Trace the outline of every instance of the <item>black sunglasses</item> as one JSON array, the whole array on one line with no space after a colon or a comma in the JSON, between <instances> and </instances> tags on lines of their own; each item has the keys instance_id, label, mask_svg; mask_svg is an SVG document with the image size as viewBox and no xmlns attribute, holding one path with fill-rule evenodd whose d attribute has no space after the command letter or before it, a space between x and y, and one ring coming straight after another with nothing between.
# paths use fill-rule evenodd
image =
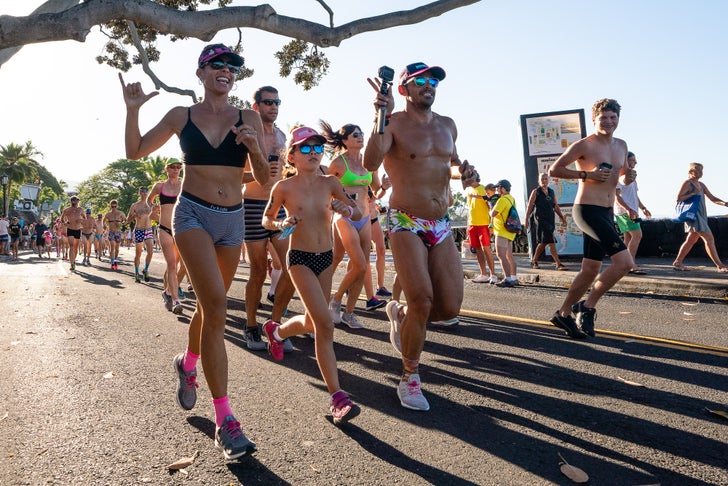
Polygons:
<instances>
[{"instance_id":1,"label":"black sunglasses","mask_svg":"<svg viewBox=\"0 0 728 486\"><path fill-rule=\"evenodd\" d=\"M223 61L212 61L207 64L213 69L216 70L221 70L225 67L227 67L229 71L233 74L237 74L241 71L241 66L236 65Z\"/></svg>"},{"instance_id":2,"label":"black sunglasses","mask_svg":"<svg viewBox=\"0 0 728 486\"><path fill-rule=\"evenodd\" d=\"M274 105L278 106L281 104L281 100L279 99L264 99L259 102L267 106L271 106Z\"/></svg>"}]
</instances>

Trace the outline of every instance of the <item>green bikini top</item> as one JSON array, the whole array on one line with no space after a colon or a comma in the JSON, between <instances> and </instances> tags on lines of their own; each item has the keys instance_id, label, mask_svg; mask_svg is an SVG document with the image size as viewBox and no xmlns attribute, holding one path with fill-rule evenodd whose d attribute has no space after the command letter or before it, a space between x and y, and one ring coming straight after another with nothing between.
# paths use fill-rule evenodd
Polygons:
<instances>
[{"instance_id":1,"label":"green bikini top","mask_svg":"<svg viewBox=\"0 0 728 486\"><path fill-rule=\"evenodd\" d=\"M341 182L344 187L359 186L365 187L371 185L372 181L372 173L368 171L366 175L357 174L351 171L348 165L346 158L342 154L341 157L344 161L346 166L346 171L340 179Z\"/></svg>"}]
</instances>

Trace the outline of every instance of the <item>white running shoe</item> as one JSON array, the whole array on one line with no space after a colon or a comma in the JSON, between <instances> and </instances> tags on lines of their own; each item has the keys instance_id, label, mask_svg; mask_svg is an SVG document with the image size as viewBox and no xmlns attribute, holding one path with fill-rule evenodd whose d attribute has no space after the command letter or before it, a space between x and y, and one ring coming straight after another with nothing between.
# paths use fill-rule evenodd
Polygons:
<instances>
[{"instance_id":1,"label":"white running shoe","mask_svg":"<svg viewBox=\"0 0 728 486\"><path fill-rule=\"evenodd\" d=\"M339 324L341 321L341 302L336 302L332 296L329 303L329 311L334 324Z\"/></svg>"},{"instance_id":2,"label":"white running shoe","mask_svg":"<svg viewBox=\"0 0 728 486\"><path fill-rule=\"evenodd\" d=\"M396 351L401 354L401 323L398 316L399 312L403 305L392 299L387 305L385 310L390 322L390 342Z\"/></svg>"},{"instance_id":3,"label":"white running shoe","mask_svg":"<svg viewBox=\"0 0 728 486\"><path fill-rule=\"evenodd\" d=\"M485 275L481 274L471 280L474 283L486 283L489 281L489 277Z\"/></svg>"},{"instance_id":4,"label":"white running shoe","mask_svg":"<svg viewBox=\"0 0 728 486\"><path fill-rule=\"evenodd\" d=\"M403 407L413 410L422 411L428 411L430 407L428 402L421 391L420 375L415 373L410 375L407 381L400 381L397 390L397 394Z\"/></svg>"}]
</instances>

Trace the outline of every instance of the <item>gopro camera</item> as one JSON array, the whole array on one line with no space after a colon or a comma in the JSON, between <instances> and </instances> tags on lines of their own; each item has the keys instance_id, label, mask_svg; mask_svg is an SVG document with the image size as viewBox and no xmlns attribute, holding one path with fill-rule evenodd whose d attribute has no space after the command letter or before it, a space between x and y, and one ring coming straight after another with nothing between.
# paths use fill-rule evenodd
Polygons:
<instances>
[{"instance_id":1,"label":"gopro camera","mask_svg":"<svg viewBox=\"0 0 728 486\"><path fill-rule=\"evenodd\" d=\"M604 162L599 165L599 169L612 169L613 167L611 164Z\"/></svg>"},{"instance_id":2,"label":"gopro camera","mask_svg":"<svg viewBox=\"0 0 728 486\"><path fill-rule=\"evenodd\" d=\"M269 155L268 158L268 162L274 162L279 161L279 156L277 155Z\"/></svg>"},{"instance_id":3,"label":"gopro camera","mask_svg":"<svg viewBox=\"0 0 728 486\"><path fill-rule=\"evenodd\" d=\"M394 74L394 70L387 66L381 66L378 71L378 76L381 80L380 94L387 95L389 92L389 88L393 82ZM381 106L377 114L377 131L379 134L383 134L386 123L386 106Z\"/></svg>"}]
</instances>

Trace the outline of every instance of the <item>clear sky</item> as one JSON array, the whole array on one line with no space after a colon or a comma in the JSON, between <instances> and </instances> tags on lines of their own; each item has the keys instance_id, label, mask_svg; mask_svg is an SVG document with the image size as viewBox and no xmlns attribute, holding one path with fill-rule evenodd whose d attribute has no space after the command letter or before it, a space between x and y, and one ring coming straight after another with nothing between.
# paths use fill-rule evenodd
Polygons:
<instances>
[{"instance_id":1,"label":"clear sky","mask_svg":"<svg viewBox=\"0 0 728 486\"><path fill-rule=\"evenodd\" d=\"M728 3L724 0L613 0L608 2L512 0L484 1L418 24L357 36L326 52L332 64L329 74L318 87L306 92L289 80L280 78L273 53L290 39L250 29L243 30L246 64L255 69L255 76L238 84L235 94L248 100L257 87L269 84L278 87L282 103L278 123L284 131L299 122L315 126L323 118L335 127L352 122L369 132L374 117L373 92L366 81L382 65L392 66L398 74L406 64L417 61L444 67L448 76L439 87L434 111L452 117L458 125L458 153L477 167L484 183L508 178L518 201L526 197L519 116L525 114L584 108L588 118L593 101L605 97L618 99L623 109L616 137L623 138L637 155L640 198L656 217L671 215L677 190L686 176L689 161L705 164L704 181L714 195L728 200L728 164L724 162L728 130L722 120L728 109L725 91L728 74ZM72 41L27 46L0 68L0 144L31 142L45 155L40 161L60 179L77 183L123 156L124 107L116 72L95 62L106 40L96 27L83 44ZM173 44L162 43L162 60L153 67L164 83L201 92L194 73L196 59L204 43L193 39ZM329 0L337 26L356 18L420 6L426 0L370 1ZM142 107L141 130L149 129L173 106L191 104L191 99L163 92ZM315 0L269 0L279 13L328 24L328 17ZM0 0L0 14L25 15L43 2ZM141 81L148 92L154 87L138 67L125 75L127 81ZM179 156L178 140L174 139L154 155ZM213 41L235 44L237 31L220 32ZM725 207L708 204L709 215L726 215ZM404 100L395 94L398 109ZM587 132L594 127L587 118Z\"/></svg>"}]
</instances>

